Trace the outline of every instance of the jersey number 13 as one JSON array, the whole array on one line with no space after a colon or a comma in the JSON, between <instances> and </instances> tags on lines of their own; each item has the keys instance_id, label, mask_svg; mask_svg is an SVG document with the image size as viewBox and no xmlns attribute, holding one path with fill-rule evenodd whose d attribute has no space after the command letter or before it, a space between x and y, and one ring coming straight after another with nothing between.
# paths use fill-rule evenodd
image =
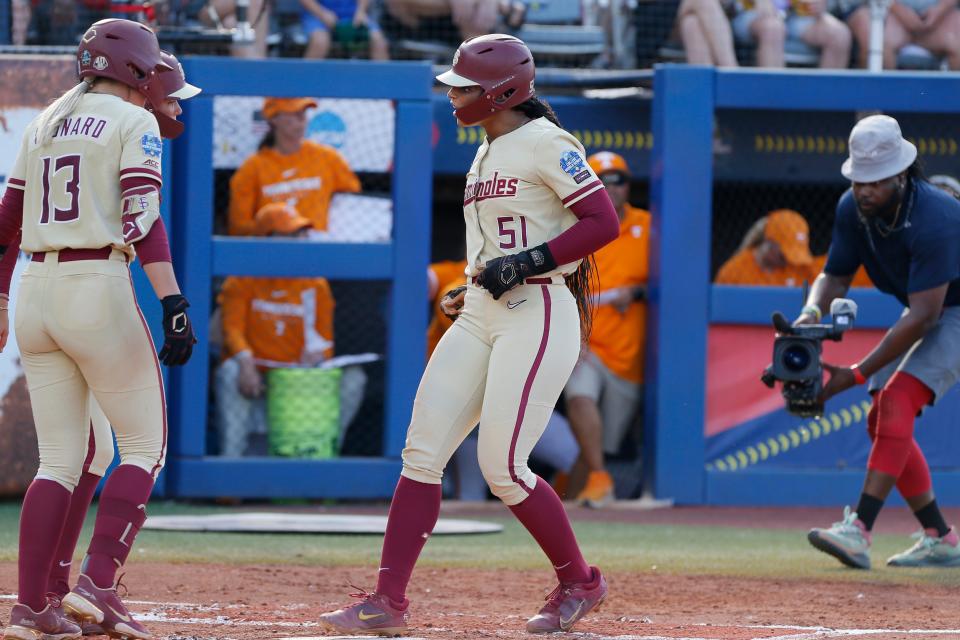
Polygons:
<instances>
[{"instance_id":1,"label":"jersey number 13","mask_svg":"<svg viewBox=\"0 0 960 640\"><path fill-rule=\"evenodd\" d=\"M43 168L42 177L42 202L40 224L47 224L51 222L51 208L53 211L52 222L70 222L79 218L80 170L81 156L73 154L56 157L42 157ZM69 171L65 186L65 194L69 199L69 206L64 209L57 207L55 200L57 200L51 192L51 183L61 171Z\"/></svg>"}]
</instances>

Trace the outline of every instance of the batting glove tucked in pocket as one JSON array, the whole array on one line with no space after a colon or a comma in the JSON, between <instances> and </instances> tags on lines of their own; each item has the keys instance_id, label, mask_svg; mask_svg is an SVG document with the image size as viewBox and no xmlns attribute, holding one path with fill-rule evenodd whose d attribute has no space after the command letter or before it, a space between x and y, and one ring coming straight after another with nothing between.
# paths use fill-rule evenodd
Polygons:
<instances>
[{"instance_id":1,"label":"batting glove tucked in pocket","mask_svg":"<svg viewBox=\"0 0 960 640\"><path fill-rule=\"evenodd\" d=\"M163 309L163 326L165 340L158 357L165 366L177 366L184 365L190 359L194 345L197 341L189 318L186 312L189 304L183 295L177 294L164 297L161 301Z\"/></svg>"}]
</instances>

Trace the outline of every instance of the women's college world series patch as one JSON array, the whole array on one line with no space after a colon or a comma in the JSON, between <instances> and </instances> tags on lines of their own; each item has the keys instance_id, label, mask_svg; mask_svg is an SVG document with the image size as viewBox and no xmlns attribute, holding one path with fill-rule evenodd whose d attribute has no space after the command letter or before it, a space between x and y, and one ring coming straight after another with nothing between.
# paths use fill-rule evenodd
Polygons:
<instances>
[{"instance_id":1,"label":"women's college world series patch","mask_svg":"<svg viewBox=\"0 0 960 640\"><path fill-rule=\"evenodd\" d=\"M590 177L590 173L587 169L585 161L577 151L570 150L562 153L560 159L560 166L563 171L571 176L578 185Z\"/></svg>"}]
</instances>

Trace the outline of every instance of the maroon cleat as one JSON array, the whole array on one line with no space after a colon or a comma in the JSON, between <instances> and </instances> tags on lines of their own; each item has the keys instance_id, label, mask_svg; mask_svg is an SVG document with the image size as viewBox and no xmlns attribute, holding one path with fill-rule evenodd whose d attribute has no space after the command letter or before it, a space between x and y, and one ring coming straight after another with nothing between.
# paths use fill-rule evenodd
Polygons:
<instances>
[{"instance_id":1,"label":"maroon cleat","mask_svg":"<svg viewBox=\"0 0 960 640\"><path fill-rule=\"evenodd\" d=\"M63 606L66 613L82 624L95 624L101 626L101 633L120 640L151 640L152 636L148 630L139 623L135 621L118 596L115 586L108 589L100 589L84 574L80 574L77 585L63 600Z\"/></svg>"},{"instance_id":2,"label":"maroon cleat","mask_svg":"<svg viewBox=\"0 0 960 640\"><path fill-rule=\"evenodd\" d=\"M607 594L607 584L599 569L591 566L592 580L588 583L559 584L546 598L547 602L537 615L528 620L526 628L528 633L541 633L568 632L578 620L601 605Z\"/></svg>"},{"instance_id":3,"label":"maroon cleat","mask_svg":"<svg viewBox=\"0 0 960 640\"><path fill-rule=\"evenodd\" d=\"M48 596L48 604L41 612L35 612L27 606L22 604L16 604L11 611L9 626L3 631L2 640L79 640L81 636L81 631L79 627L64 616L60 606L60 600Z\"/></svg>"},{"instance_id":4,"label":"maroon cleat","mask_svg":"<svg viewBox=\"0 0 960 640\"><path fill-rule=\"evenodd\" d=\"M80 625L83 637L91 637L104 636L109 635L100 624L87 622Z\"/></svg>"},{"instance_id":5,"label":"maroon cleat","mask_svg":"<svg viewBox=\"0 0 960 640\"><path fill-rule=\"evenodd\" d=\"M401 609L397 608L390 599L383 595L375 593L367 593L361 590L359 593L351 594L351 597L360 598L359 602L329 613L322 614L319 618L320 625L327 630L338 633L352 635L356 634L386 636L400 636L408 630L407 625L409 600L405 600Z\"/></svg>"}]
</instances>

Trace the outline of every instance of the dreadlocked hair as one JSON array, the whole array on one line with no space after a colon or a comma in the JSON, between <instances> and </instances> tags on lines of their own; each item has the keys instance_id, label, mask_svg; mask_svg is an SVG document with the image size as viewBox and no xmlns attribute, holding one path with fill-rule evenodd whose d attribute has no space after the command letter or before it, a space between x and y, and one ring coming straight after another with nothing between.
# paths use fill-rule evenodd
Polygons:
<instances>
[{"instance_id":1,"label":"dreadlocked hair","mask_svg":"<svg viewBox=\"0 0 960 640\"><path fill-rule=\"evenodd\" d=\"M581 340L584 345L588 342L592 329L592 322L596 304L596 300L593 292L599 289L598 275L593 253L582 259L578 269L573 273L566 276L565 281L568 288L575 298L580 319Z\"/></svg>"},{"instance_id":2,"label":"dreadlocked hair","mask_svg":"<svg viewBox=\"0 0 960 640\"><path fill-rule=\"evenodd\" d=\"M558 127L562 128L558 118L552 108L546 101L541 99L536 96L533 96L522 103L512 108L519 111L532 120L537 118L544 117Z\"/></svg>"}]
</instances>

